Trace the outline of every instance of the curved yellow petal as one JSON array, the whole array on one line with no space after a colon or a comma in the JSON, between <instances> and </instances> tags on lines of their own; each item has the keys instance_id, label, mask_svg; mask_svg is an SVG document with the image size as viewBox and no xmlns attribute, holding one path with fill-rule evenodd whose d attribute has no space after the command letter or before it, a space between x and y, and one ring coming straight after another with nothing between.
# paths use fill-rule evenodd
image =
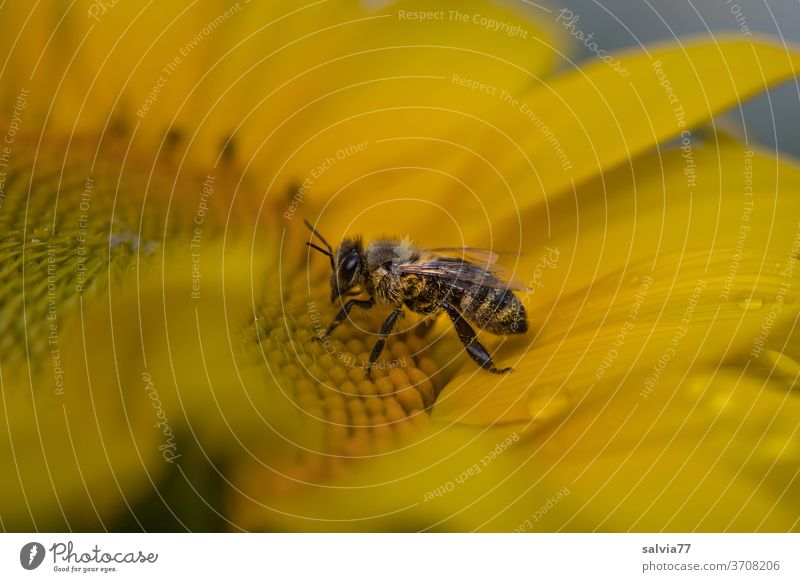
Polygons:
<instances>
[{"instance_id":1,"label":"curved yellow petal","mask_svg":"<svg viewBox=\"0 0 800 582\"><path fill-rule=\"evenodd\" d=\"M306 423L293 402L277 387L262 358L241 348L252 342L244 333L263 274L253 263L269 268L270 264L249 248L238 244L224 251L208 241L199 252L200 262L189 252L142 256L99 293L90 292L71 298L63 292L53 296L56 316L47 321L56 327L49 335L31 334L32 347L46 340L50 354L31 361L29 378L23 368L4 367L4 406L9 438L3 440L2 468L9 477L0 491L0 502L7 527L71 527L80 529L110 527L126 516L132 527L149 516L130 508L148 497L163 498L167 512L157 524L179 524L200 512L193 506L186 516L166 485L177 480L184 488L205 486L219 476L219 463L232 451L269 445L276 457L317 443L313 424ZM32 329L44 315L28 313ZM195 266L200 282L192 278Z\"/></svg>"},{"instance_id":2,"label":"curved yellow petal","mask_svg":"<svg viewBox=\"0 0 800 582\"><path fill-rule=\"evenodd\" d=\"M497 166L506 169L522 204L540 204L544 198L569 193L573 186L626 162L657 144L674 137L690 135L691 130L722 112L775 85L793 78L800 68L800 54L770 41L723 37L711 40L691 41L651 47L614 56L628 74L624 76L604 62L596 62L556 79L526 95L524 101L528 106L527 118L519 111L504 113L504 122L513 114L515 131L508 132L528 158L516 156Z\"/></svg>"},{"instance_id":3,"label":"curved yellow petal","mask_svg":"<svg viewBox=\"0 0 800 582\"><path fill-rule=\"evenodd\" d=\"M787 194L800 186L800 171L794 166L727 140L717 145L696 145L691 149L692 179L687 183L685 150L676 149L647 156L580 189L576 198L553 208L552 238L533 230L531 248L546 248L540 256L522 257L530 291L523 293L533 331L526 338L515 339L499 351L500 363L516 367L513 373L503 377L489 376L466 364L438 399L433 415L440 420L481 423L524 420L536 414L536 407L567 396L570 402L579 402L588 394L604 394L632 369L649 368L674 347L674 366L688 358L715 365L728 356L750 352L766 321L770 326L792 321L798 310L796 258L800 210L796 197ZM773 331L771 342L786 338Z\"/></svg>"},{"instance_id":4,"label":"curved yellow petal","mask_svg":"<svg viewBox=\"0 0 800 582\"><path fill-rule=\"evenodd\" d=\"M693 139L695 129L719 114L776 85L793 78L800 65L799 53L767 40L718 37L711 40L696 40L655 46L613 55L614 62L628 73L622 76L613 66L592 59L586 66L536 84L532 90L521 93L506 91L497 101L492 117L483 121L473 121L452 141L472 153L468 165L447 171L458 179L447 176L440 181L434 198L459 220L439 211L435 229L426 224L416 230L410 220L398 219L402 227L422 238L432 238L431 246L449 244L464 236L469 244L530 252L527 237L532 229L547 236L556 211L549 207L564 197L571 198L575 187L631 160L668 139ZM399 198L403 184L389 186ZM459 212L464 204L469 212Z\"/></svg>"},{"instance_id":5,"label":"curved yellow petal","mask_svg":"<svg viewBox=\"0 0 800 582\"><path fill-rule=\"evenodd\" d=\"M506 430L524 431L531 436L524 444L549 477L566 483L571 495L558 509L531 521L531 530L679 531L796 531L800 512L797 502L797 407L798 339L800 211L793 193L800 184L797 166L727 140L655 153L578 190L575 199L553 207L553 238L539 234L531 248L557 248L561 253L523 258L535 278L531 296L533 341L503 347L512 355L501 363L515 365L515 372L499 379L476 371L469 363L438 397L432 417L442 423L506 424Z\"/></svg>"},{"instance_id":6,"label":"curved yellow petal","mask_svg":"<svg viewBox=\"0 0 800 582\"><path fill-rule=\"evenodd\" d=\"M318 531L743 531L797 531L800 514L796 468L800 452L795 440L799 401L778 381L754 374L742 377L739 370L723 369L669 373L663 377L664 387L645 400L633 389L622 390L601 406L577 408L566 421L537 430L521 424L483 429L435 425L419 433L406 447L350 466L324 487L303 487L279 499L260 491L254 468L238 478L250 483L231 499L231 513L252 529ZM643 375L629 376L627 389L644 381ZM686 389L673 392L665 387L685 383Z\"/></svg>"},{"instance_id":7,"label":"curved yellow petal","mask_svg":"<svg viewBox=\"0 0 800 582\"><path fill-rule=\"evenodd\" d=\"M402 447L371 458L354 462L323 486L300 486L291 494L278 498L258 487L258 471L250 467L239 476L246 494L233 495L230 502L231 513L250 529L310 531L431 531L510 530L538 508L532 506L534 496L514 506L516 494L532 482L519 454L520 434L515 432L473 430L467 427L451 427L445 430L429 428L417 431ZM547 478L538 480L538 492L556 490L563 485ZM491 524L493 519L500 519L502 525ZM513 505L515 510L504 514Z\"/></svg>"},{"instance_id":8,"label":"curved yellow petal","mask_svg":"<svg viewBox=\"0 0 800 582\"><path fill-rule=\"evenodd\" d=\"M645 398L640 390L650 381L652 370L636 369L620 383L620 389L599 407L577 407L564 422L556 422L535 437L535 442L546 443L545 466L571 484L570 515L548 516L538 525L542 530L659 531L796 531L800 525L800 505L797 501L799 486L796 469L800 451L796 443L797 417L800 400L788 389L785 373L755 364L745 371L741 364L716 366L688 363L665 370L656 385Z\"/></svg>"},{"instance_id":9,"label":"curved yellow petal","mask_svg":"<svg viewBox=\"0 0 800 582\"><path fill-rule=\"evenodd\" d=\"M521 258L517 276L531 286L521 299L528 306L532 332L499 348L499 362L516 367L513 373L503 377L489 376L466 364L436 401L434 419L479 423L528 420L537 406L567 397L572 404L594 394L601 399L632 369L653 367L660 357L674 349L673 366L692 359L711 364L751 350L764 325L778 327L796 317L798 271L794 263L800 227L798 200L787 194L800 186L800 171L793 165L728 141L718 144L696 145L691 151L692 180L687 183L685 153L678 148L640 158L632 164L580 189L574 199L553 207L552 238L531 228L529 248L543 250ZM771 331L769 341L781 342L787 332Z\"/></svg>"},{"instance_id":10,"label":"curved yellow petal","mask_svg":"<svg viewBox=\"0 0 800 582\"><path fill-rule=\"evenodd\" d=\"M484 117L497 103L483 92L466 88L453 79L473 76L489 83L522 89L533 76L549 71L553 64L552 32L537 24L529 14L476 1L462 2L456 12L451 5L407 0L377 7L367 2L323 0L302 3L213 1L200 4L141 5L136 3L59 5L3 5L0 16L20 36L8 35L1 41L9 60L3 71L5 105L13 105L18 91L26 89L25 125L32 130L47 123L46 137L90 131L118 133L155 159L167 156L215 167L234 161L264 182L260 186L282 200L290 184L314 181L313 198L322 199L362 172L385 166L413 146L376 140L395 137L398 131L443 137L469 115ZM324 179L311 175L330 158L339 164L326 169ZM366 143L368 151L347 149ZM503 30L492 29L494 23L508 25ZM451 12L467 16L466 22Z\"/></svg>"},{"instance_id":11,"label":"curved yellow petal","mask_svg":"<svg viewBox=\"0 0 800 582\"><path fill-rule=\"evenodd\" d=\"M411 125L391 142L414 149L376 172L357 176L342 190L334 190L325 205L323 219L335 231L383 234L387 229L408 235L428 246L474 245L530 253L530 235L548 237L559 210L551 205L570 204L574 188L672 138L692 140L694 129L751 97L793 77L800 65L798 54L770 41L724 37L657 46L614 55L615 62L625 69L625 76L604 62L594 62L553 79L537 79L532 89L520 92L475 73L476 80L485 81L493 104L485 117L466 117L460 130L444 136L433 136ZM464 89L458 100L470 96ZM385 226L387 216L391 216L391 227Z\"/></svg>"},{"instance_id":12,"label":"curved yellow petal","mask_svg":"<svg viewBox=\"0 0 800 582\"><path fill-rule=\"evenodd\" d=\"M327 289L329 268L325 260L309 263L308 232L280 232L276 216L262 213L252 198L236 196L236 182L228 173L204 174L188 171L171 177L168 165L156 166L151 178L135 156L119 168L114 147L94 159L91 148L75 148L65 165L44 146L35 171L22 162L33 146L20 140L0 219L4 255L2 388L7 438L0 445L0 464L9 478L0 489L0 504L6 528L242 528L227 518L222 507L207 507L200 497L209 490L239 491L227 470L229 459L255 464L263 491L283 490L307 472L307 481L325 483L340 456L359 457L386 448L427 420L424 410L436 396L428 376L436 365L420 351L422 340L394 341L388 350L397 366L374 371L375 382L367 382L361 365L370 350L359 326L344 325L331 345L313 345L310 336L336 314ZM158 518L147 517L151 503L164 507Z\"/></svg>"}]
</instances>

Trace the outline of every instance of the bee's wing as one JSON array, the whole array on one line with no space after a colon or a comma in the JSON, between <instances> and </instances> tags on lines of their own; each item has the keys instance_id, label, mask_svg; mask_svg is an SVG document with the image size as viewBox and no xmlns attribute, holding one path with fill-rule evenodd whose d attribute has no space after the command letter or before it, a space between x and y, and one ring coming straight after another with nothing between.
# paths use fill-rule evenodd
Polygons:
<instances>
[{"instance_id":1,"label":"bee's wing","mask_svg":"<svg viewBox=\"0 0 800 582\"><path fill-rule=\"evenodd\" d=\"M457 259L462 261L476 263L489 266L495 264L499 258L499 254L489 249L472 247L442 247L438 248L425 249L425 253L431 261L437 258L444 258Z\"/></svg>"},{"instance_id":2,"label":"bee's wing","mask_svg":"<svg viewBox=\"0 0 800 582\"><path fill-rule=\"evenodd\" d=\"M401 274L415 274L435 277L459 288L466 289L475 285L501 289L507 289L520 291L527 290L525 286L516 281L507 282L502 280L491 270L480 265L453 259L442 259L402 264L398 266Z\"/></svg>"}]
</instances>

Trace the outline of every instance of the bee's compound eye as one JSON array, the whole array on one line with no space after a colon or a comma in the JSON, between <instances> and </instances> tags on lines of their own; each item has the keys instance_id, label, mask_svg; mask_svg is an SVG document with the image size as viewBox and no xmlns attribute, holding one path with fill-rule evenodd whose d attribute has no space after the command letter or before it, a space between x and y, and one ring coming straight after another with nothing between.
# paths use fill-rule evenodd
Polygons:
<instances>
[{"instance_id":1,"label":"bee's compound eye","mask_svg":"<svg viewBox=\"0 0 800 582\"><path fill-rule=\"evenodd\" d=\"M360 261L360 257L356 253L352 253L346 256L341 265L340 270L341 277L345 280L351 280L355 274L355 273Z\"/></svg>"}]
</instances>

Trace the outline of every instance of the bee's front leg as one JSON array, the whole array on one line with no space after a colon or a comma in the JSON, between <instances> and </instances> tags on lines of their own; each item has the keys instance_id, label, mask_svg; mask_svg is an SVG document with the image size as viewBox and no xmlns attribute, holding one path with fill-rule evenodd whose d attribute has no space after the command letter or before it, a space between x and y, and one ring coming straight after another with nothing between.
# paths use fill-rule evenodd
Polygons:
<instances>
[{"instance_id":1,"label":"bee's front leg","mask_svg":"<svg viewBox=\"0 0 800 582\"><path fill-rule=\"evenodd\" d=\"M353 299L346 302L342 308L337 314L326 330L319 336L314 336L311 341L322 341L340 324L347 318L352 307L356 306L366 310L369 309L375 305L375 301L373 299L365 300L357 300Z\"/></svg>"},{"instance_id":2,"label":"bee's front leg","mask_svg":"<svg viewBox=\"0 0 800 582\"><path fill-rule=\"evenodd\" d=\"M390 313L382 325L380 331L380 337L373 348L365 371L366 373L366 377L371 380L371 371L374 364L377 360L384 348L386 339L391 332L398 318L403 317L403 310L397 309Z\"/></svg>"}]
</instances>

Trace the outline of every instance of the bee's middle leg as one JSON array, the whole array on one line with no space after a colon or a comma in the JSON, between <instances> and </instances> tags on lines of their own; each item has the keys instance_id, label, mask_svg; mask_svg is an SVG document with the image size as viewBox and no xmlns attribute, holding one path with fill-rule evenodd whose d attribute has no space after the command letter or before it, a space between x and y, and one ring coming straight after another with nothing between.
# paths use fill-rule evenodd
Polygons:
<instances>
[{"instance_id":1,"label":"bee's middle leg","mask_svg":"<svg viewBox=\"0 0 800 582\"><path fill-rule=\"evenodd\" d=\"M442 307L448 314L451 319L459 338L462 342L469 356L482 368L494 373L500 374L512 371L511 367L499 369L495 367L491 356L486 349L477 339L476 333L473 329L456 308L449 304L443 302Z\"/></svg>"},{"instance_id":2,"label":"bee's middle leg","mask_svg":"<svg viewBox=\"0 0 800 582\"><path fill-rule=\"evenodd\" d=\"M398 318L403 317L403 310L396 309L390 313L382 325L380 331L380 337L374 346L369 359L368 365L366 369L366 374L367 378L371 378L371 370L373 365L377 360L384 348L386 339L391 332Z\"/></svg>"}]
</instances>

